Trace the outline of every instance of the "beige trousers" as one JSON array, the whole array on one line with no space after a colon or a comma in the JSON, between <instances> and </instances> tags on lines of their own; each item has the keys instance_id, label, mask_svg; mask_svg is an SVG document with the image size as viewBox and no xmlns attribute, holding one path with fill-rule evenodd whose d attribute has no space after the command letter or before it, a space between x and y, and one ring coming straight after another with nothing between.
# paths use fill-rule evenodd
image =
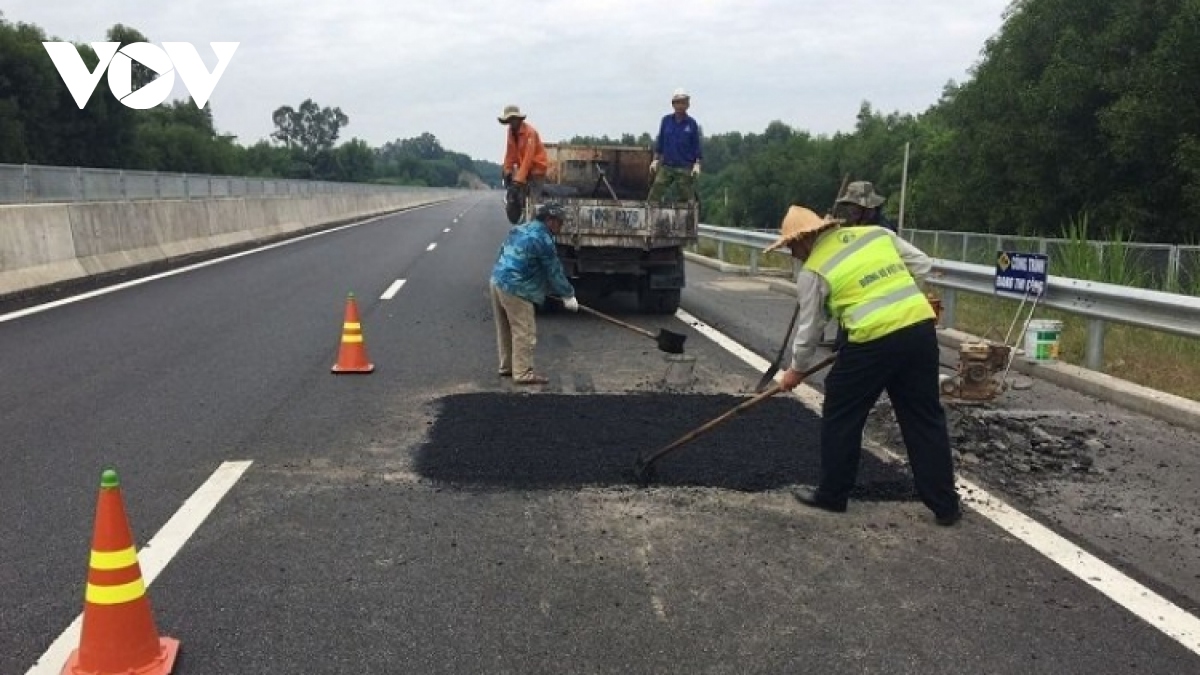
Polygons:
<instances>
[{"instance_id":1,"label":"beige trousers","mask_svg":"<svg viewBox=\"0 0 1200 675\"><path fill-rule=\"evenodd\" d=\"M535 309L533 303L500 290L494 284L489 287L497 337L500 373L510 373L516 378L533 372L534 368L533 359L536 336Z\"/></svg>"}]
</instances>

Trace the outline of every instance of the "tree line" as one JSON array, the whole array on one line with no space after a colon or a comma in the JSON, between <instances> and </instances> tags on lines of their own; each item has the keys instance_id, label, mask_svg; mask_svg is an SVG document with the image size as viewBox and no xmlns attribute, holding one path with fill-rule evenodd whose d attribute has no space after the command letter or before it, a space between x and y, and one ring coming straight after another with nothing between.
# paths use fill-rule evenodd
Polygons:
<instances>
[{"instance_id":1,"label":"tree line","mask_svg":"<svg viewBox=\"0 0 1200 675\"><path fill-rule=\"evenodd\" d=\"M343 111L307 99L296 106L282 105L271 114L275 129L270 138L245 147L233 136L217 131L210 104L198 109L190 100L176 100L148 110L129 109L113 97L103 76L83 111L78 108L41 43L51 39L36 25L9 22L0 14L0 163L21 163L246 176L364 182L441 187L479 187L488 182L499 182L499 165L445 149L433 135L425 133L413 138L397 139L375 149L359 138L338 142L350 119ZM106 32L107 41L125 44L151 41L136 29L117 23ZM153 80L154 73L135 61L132 76L135 89ZM100 60L88 45L75 45L90 71Z\"/></svg>"},{"instance_id":2,"label":"tree line","mask_svg":"<svg viewBox=\"0 0 1200 675\"><path fill-rule=\"evenodd\" d=\"M884 210L897 220L906 143L910 149L904 225L917 228L1051 236L1091 223L1093 237L1200 245L1200 99L1194 88L1195 73L1200 72L1200 0L1014 0L1006 10L1002 29L985 44L967 82L947 84L935 105L920 113L884 113L863 101L853 131L820 137L776 120L758 134L729 133L704 136L704 170L699 183L706 223L761 228L776 228L789 203L801 203L823 212L831 205L843 176L874 182L878 191L890 198ZM624 134L614 142L644 146L645 135ZM703 124L703 111L693 111Z\"/></svg>"}]
</instances>

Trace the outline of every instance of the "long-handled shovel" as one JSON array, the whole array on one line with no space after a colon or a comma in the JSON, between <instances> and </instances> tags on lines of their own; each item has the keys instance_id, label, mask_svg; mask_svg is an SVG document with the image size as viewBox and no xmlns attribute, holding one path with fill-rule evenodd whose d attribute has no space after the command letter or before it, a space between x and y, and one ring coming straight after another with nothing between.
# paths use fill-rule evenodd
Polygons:
<instances>
[{"instance_id":1,"label":"long-handled shovel","mask_svg":"<svg viewBox=\"0 0 1200 675\"><path fill-rule=\"evenodd\" d=\"M687 336L660 328L657 335L639 327L627 323L581 304L580 310L649 338L656 341L659 350L671 354L682 354L684 350L683 346Z\"/></svg>"},{"instance_id":2,"label":"long-handled shovel","mask_svg":"<svg viewBox=\"0 0 1200 675\"><path fill-rule=\"evenodd\" d=\"M794 309L779 351L774 361L760 379L755 389L756 393L761 393L765 391L768 385L779 371L798 317L799 305L797 304ZM838 193L829 211L832 216L839 200L845 192L849 181L850 174L846 173L843 177Z\"/></svg>"},{"instance_id":3,"label":"long-handled shovel","mask_svg":"<svg viewBox=\"0 0 1200 675\"><path fill-rule=\"evenodd\" d=\"M647 484L654 479L654 466L656 462L724 422L782 391L781 385L777 384L686 434L670 444L654 452L648 456L639 456L634 468L635 475L639 483ZM832 364L836 358L836 353L829 356L802 372L802 380Z\"/></svg>"}]
</instances>

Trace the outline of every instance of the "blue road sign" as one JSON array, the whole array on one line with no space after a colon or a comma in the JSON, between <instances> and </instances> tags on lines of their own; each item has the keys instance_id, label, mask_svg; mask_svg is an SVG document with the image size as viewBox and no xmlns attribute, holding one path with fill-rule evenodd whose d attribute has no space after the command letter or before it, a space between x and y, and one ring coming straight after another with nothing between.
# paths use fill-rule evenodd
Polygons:
<instances>
[{"instance_id":1,"label":"blue road sign","mask_svg":"<svg viewBox=\"0 0 1200 675\"><path fill-rule=\"evenodd\" d=\"M994 292L999 295L1019 297L1041 296L1045 292L1048 270L1048 255L1008 251L998 251L994 284Z\"/></svg>"}]
</instances>

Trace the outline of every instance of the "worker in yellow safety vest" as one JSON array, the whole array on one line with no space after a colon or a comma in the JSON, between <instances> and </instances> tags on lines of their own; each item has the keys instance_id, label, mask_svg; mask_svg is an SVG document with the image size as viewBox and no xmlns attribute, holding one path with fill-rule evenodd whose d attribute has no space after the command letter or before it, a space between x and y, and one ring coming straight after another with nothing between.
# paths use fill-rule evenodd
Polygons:
<instances>
[{"instance_id":1,"label":"worker in yellow safety vest","mask_svg":"<svg viewBox=\"0 0 1200 675\"><path fill-rule=\"evenodd\" d=\"M825 379L821 429L821 466L819 486L796 489L796 498L806 505L834 512L846 512L849 494L855 485L861 453L862 435L869 412L886 389L903 436L919 497L935 516L936 523L949 527L961 519L962 511L954 480L954 469L945 413L939 398L939 352L933 308L916 282L933 268L929 256L881 226L843 226L843 220L823 218L803 206L792 206L781 223L781 236L765 250L786 247L803 265L797 276L797 301L800 306L790 368L782 375L781 388L791 390L800 383L802 370L812 362L828 319L836 318L847 333L847 343L839 349L836 361Z\"/></svg>"}]
</instances>

